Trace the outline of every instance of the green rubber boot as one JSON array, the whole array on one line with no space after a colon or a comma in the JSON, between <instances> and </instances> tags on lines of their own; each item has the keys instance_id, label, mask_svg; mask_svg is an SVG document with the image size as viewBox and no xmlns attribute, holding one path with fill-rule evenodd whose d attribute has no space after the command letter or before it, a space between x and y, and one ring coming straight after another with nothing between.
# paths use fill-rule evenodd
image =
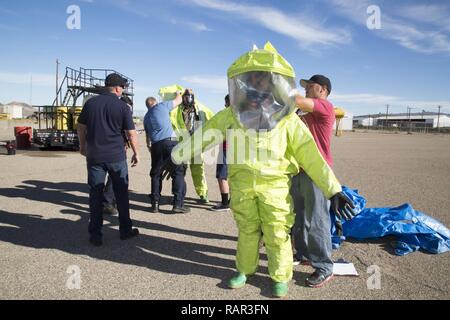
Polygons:
<instances>
[{"instance_id":1,"label":"green rubber boot","mask_svg":"<svg viewBox=\"0 0 450 320\"><path fill-rule=\"evenodd\" d=\"M286 296L288 292L288 283L278 282L274 282L273 288L273 292L272 293L274 297L281 298Z\"/></svg>"},{"instance_id":2,"label":"green rubber boot","mask_svg":"<svg viewBox=\"0 0 450 320\"><path fill-rule=\"evenodd\" d=\"M241 288L245 286L247 280L247 276L246 275L242 273L238 273L237 275L231 278L228 282L228 287L234 289L236 289Z\"/></svg>"},{"instance_id":3,"label":"green rubber boot","mask_svg":"<svg viewBox=\"0 0 450 320\"><path fill-rule=\"evenodd\" d=\"M206 195L204 196L200 196L199 202L202 204L208 204L209 202L208 196Z\"/></svg>"}]
</instances>

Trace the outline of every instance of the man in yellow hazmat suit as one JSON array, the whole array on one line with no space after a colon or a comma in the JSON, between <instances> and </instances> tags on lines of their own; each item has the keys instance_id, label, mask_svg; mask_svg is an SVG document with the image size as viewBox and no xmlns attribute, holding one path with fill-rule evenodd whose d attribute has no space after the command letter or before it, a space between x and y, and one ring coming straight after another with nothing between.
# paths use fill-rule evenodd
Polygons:
<instances>
[{"instance_id":1,"label":"man in yellow hazmat suit","mask_svg":"<svg viewBox=\"0 0 450 320\"><path fill-rule=\"evenodd\" d=\"M289 94L295 89L295 76L293 68L268 42L262 50L255 49L238 58L228 70L228 79L231 107L218 113L191 137L173 149L172 158L176 163L186 162L212 145L220 143L226 138L228 144L227 155L231 201L230 205L239 231L236 259L238 274L228 281L229 288L239 288L245 285L248 277L257 271L259 256L259 242L262 234L267 254L269 273L273 281L273 296L284 297L288 291L288 282L292 279L293 269L293 256L289 233L294 221L292 199L289 192L290 186L290 177L298 173L301 166L331 201L333 210L340 211L352 211L353 204L342 192L342 188L332 171L319 152L310 132L294 113L295 108L294 97Z\"/></svg>"},{"instance_id":2,"label":"man in yellow hazmat suit","mask_svg":"<svg viewBox=\"0 0 450 320\"><path fill-rule=\"evenodd\" d=\"M182 101L180 105L170 112L170 116L171 122L175 132L181 141L183 137L182 131L188 131L190 136L200 126L208 120L212 118L214 114L211 110L196 100L192 89L183 90ZM204 170L204 165L203 161L198 161L195 163L190 164L191 175L196 192L200 198L200 203L208 203L208 190ZM181 87L177 85L170 87L160 89L160 95L163 96L166 92L174 89L175 88L180 89Z\"/></svg>"}]
</instances>

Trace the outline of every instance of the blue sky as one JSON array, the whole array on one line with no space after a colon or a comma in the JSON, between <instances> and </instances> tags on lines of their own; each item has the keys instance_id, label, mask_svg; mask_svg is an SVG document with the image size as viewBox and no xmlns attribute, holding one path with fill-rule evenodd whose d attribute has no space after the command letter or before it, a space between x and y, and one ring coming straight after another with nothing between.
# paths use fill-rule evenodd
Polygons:
<instances>
[{"instance_id":1,"label":"blue sky","mask_svg":"<svg viewBox=\"0 0 450 320\"><path fill-rule=\"evenodd\" d=\"M145 98L156 94L159 87L176 83L193 88L198 98L216 112L223 107L223 98L227 91L226 72L231 63L255 44L261 47L269 40L293 66L299 79L318 73L327 75L332 80L333 90L330 100L336 105L356 114L385 112L388 103L392 112L406 112L407 106L436 112L438 105L444 106L443 112L450 112L450 1L405 1L327 0L307 1L227 0L36 0L0 1L0 102L21 101L37 105L51 103L54 98L56 57L61 61L61 67L110 68L122 72L135 80L136 94L135 100L136 110L145 111ZM65 26L69 15L66 11L70 5L78 5L81 11L81 29L71 31ZM370 16L366 9L371 5L378 5L381 15L381 29L370 30L365 23ZM31 74L33 78L32 93L30 89Z\"/></svg>"}]
</instances>

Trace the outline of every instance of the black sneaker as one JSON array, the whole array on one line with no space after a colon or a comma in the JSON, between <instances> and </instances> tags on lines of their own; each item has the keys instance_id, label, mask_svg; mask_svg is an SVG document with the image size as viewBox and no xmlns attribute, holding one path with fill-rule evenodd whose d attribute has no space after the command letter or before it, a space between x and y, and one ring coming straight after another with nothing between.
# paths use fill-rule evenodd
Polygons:
<instances>
[{"instance_id":1,"label":"black sneaker","mask_svg":"<svg viewBox=\"0 0 450 320\"><path fill-rule=\"evenodd\" d=\"M153 201L152 204L151 210L149 210L153 213L158 213L159 211L159 202L155 201Z\"/></svg>"},{"instance_id":2,"label":"black sneaker","mask_svg":"<svg viewBox=\"0 0 450 320\"><path fill-rule=\"evenodd\" d=\"M221 212L226 212L230 210L229 205L219 204L220 205L216 205L211 208L212 211Z\"/></svg>"},{"instance_id":3,"label":"black sneaker","mask_svg":"<svg viewBox=\"0 0 450 320\"><path fill-rule=\"evenodd\" d=\"M89 241L93 246L97 246L98 247L102 245L102 239L97 237L93 237L91 236L89 240Z\"/></svg>"},{"instance_id":4,"label":"black sneaker","mask_svg":"<svg viewBox=\"0 0 450 320\"><path fill-rule=\"evenodd\" d=\"M175 214L185 214L190 212L190 208L183 206L184 207L174 206L172 210L172 213Z\"/></svg>"},{"instance_id":5,"label":"black sneaker","mask_svg":"<svg viewBox=\"0 0 450 320\"><path fill-rule=\"evenodd\" d=\"M103 210L103 214L108 215L118 215L118 211L116 207L113 205L104 205Z\"/></svg>"},{"instance_id":6,"label":"black sneaker","mask_svg":"<svg viewBox=\"0 0 450 320\"><path fill-rule=\"evenodd\" d=\"M132 238L138 235L139 234L139 230L137 228L133 228L129 233L122 235L120 235L120 239L123 240L131 239Z\"/></svg>"},{"instance_id":7,"label":"black sneaker","mask_svg":"<svg viewBox=\"0 0 450 320\"><path fill-rule=\"evenodd\" d=\"M322 271L316 270L313 274L308 277L305 282L308 287L318 288L323 286L333 278L333 273L326 273Z\"/></svg>"}]
</instances>

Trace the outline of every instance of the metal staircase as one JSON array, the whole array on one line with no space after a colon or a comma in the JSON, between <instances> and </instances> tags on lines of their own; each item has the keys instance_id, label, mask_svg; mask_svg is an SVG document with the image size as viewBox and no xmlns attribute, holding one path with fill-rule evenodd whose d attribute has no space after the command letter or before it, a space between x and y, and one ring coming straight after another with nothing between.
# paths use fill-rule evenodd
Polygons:
<instances>
[{"instance_id":1,"label":"metal staircase","mask_svg":"<svg viewBox=\"0 0 450 320\"><path fill-rule=\"evenodd\" d=\"M108 75L112 73L116 73L128 80L129 87L122 93L127 96L133 101L134 91L134 81L122 74L114 70L108 69L89 69L81 68L77 70L66 66L65 75L59 87L55 98L51 106L35 106L38 110L37 115L38 119L39 129L34 130L33 139L34 143L46 148L55 146L69 148L76 150L79 144L76 129L77 117L80 113L84 103L88 95L99 94L105 91L105 80Z\"/></svg>"},{"instance_id":2,"label":"metal staircase","mask_svg":"<svg viewBox=\"0 0 450 320\"><path fill-rule=\"evenodd\" d=\"M65 75L58 90L57 94L52 104L55 107L70 107L81 106L84 99L88 94L96 94L101 93L104 88L106 76L112 73L116 73L128 80L129 86L124 93L126 95L133 99L134 93L134 81L122 74L112 69L90 69L80 68L76 70L67 66ZM80 96L83 100L79 101ZM64 89L65 90L64 97L63 95Z\"/></svg>"}]
</instances>

